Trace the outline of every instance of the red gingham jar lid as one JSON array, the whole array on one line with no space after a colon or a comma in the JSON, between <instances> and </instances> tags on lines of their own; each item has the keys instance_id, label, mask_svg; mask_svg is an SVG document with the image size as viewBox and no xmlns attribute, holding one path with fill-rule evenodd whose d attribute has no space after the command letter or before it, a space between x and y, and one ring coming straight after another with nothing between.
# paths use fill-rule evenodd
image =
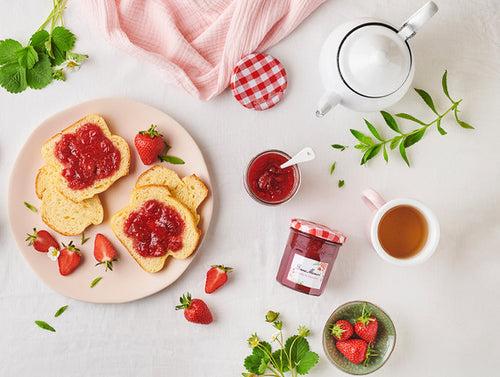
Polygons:
<instances>
[{"instance_id":1,"label":"red gingham jar lid","mask_svg":"<svg viewBox=\"0 0 500 377\"><path fill-rule=\"evenodd\" d=\"M299 231L303 233L309 234L335 243L344 244L346 240L346 236L339 231L331 229L323 225L302 219L291 219L290 227Z\"/></svg>"},{"instance_id":2,"label":"red gingham jar lid","mask_svg":"<svg viewBox=\"0 0 500 377\"><path fill-rule=\"evenodd\" d=\"M287 82L286 71L280 62L275 58L267 54L259 53L255 53L247 56L239 61L233 71L231 78L231 89L233 95L244 107L261 111L268 109L276 105L282 98L287 86Z\"/></svg>"}]
</instances>

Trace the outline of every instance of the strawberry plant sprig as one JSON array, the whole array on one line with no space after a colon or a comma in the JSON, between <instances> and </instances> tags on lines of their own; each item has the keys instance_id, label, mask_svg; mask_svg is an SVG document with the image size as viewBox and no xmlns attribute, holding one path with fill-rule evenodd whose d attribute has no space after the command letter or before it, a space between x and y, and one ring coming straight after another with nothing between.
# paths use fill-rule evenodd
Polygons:
<instances>
[{"instance_id":1,"label":"strawberry plant sprig","mask_svg":"<svg viewBox=\"0 0 500 377\"><path fill-rule=\"evenodd\" d=\"M31 37L26 47L16 40L10 39L0 40L0 86L11 93L21 93L28 87L35 89L42 89L55 79L65 81L65 71L78 69L80 64L89 56L72 52L76 39L73 33L64 27L62 15L66 5L67 0L53 0L53 9L45 21Z\"/></svg>"},{"instance_id":2,"label":"strawberry plant sprig","mask_svg":"<svg viewBox=\"0 0 500 377\"><path fill-rule=\"evenodd\" d=\"M249 373L242 373L243 377L266 376L285 377L285 373L290 372L291 377L307 374L312 367L318 362L319 355L309 350L309 343L305 338L311 333L305 326L299 326L298 330L298 334L289 337L285 342L282 331L283 321L279 320L279 312L269 311L264 319L279 331L272 336L272 342L276 341L281 347L273 352L271 344L260 339L256 332L248 339L248 343L252 350L252 354L246 357L244 361L244 366Z\"/></svg>"},{"instance_id":3,"label":"strawberry plant sprig","mask_svg":"<svg viewBox=\"0 0 500 377\"><path fill-rule=\"evenodd\" d=\"M456 121L462 128L469 129L475 128L459 119L458 113L459 113L458 107L463 99L456 101L451 98L448 91L447 78L447 71L445 71L442 77L442 88L445 95L451 102L451 106L441 114L437 111L432 98L425 90L419 89L414 89L418 94L437 117L428 124L407 113L401 113L395 114L396 117L408 120L418 124L422 127L413 130L407 133L402 132L395 118L389 113L385 111L380 112L387 126L393 130L397 135L389 139L384 139L373 125L368 120L364 119L366 125L374 139L372 137L354 129L349 130L352 134L360 143L353 147L362 152L361 165L364 165L382 151L384 160L388 163L388 157L387 144L391 150L398 148L401 156L407 165L410 166L410 163L406 151L410 147L422 139L427 129L431 126L435 124L439 133L444 136L448 133L440 126L443 119L448 113L453 113Z\"/></svg>"}]
</instances>

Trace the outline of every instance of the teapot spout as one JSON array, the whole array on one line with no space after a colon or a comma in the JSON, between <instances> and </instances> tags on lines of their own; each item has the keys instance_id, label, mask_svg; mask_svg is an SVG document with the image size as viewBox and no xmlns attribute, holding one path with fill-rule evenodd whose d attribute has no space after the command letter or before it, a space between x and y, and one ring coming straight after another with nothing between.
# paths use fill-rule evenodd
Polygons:
<instances>
[{"instance_id":1,"label":"teapot spout","mask_svg":"<svg viewBox=\"0 0 500 377\"><path fill-rule=\"evenodd\" d=\"M316 111L316 116L319 118L323 117L326 113L332 109L332 108L340 103L340 97L337 93L333 92L329 92L325 94L324 94L321 98L318 105L318 109Z\"/></svg>"}]
</instances>

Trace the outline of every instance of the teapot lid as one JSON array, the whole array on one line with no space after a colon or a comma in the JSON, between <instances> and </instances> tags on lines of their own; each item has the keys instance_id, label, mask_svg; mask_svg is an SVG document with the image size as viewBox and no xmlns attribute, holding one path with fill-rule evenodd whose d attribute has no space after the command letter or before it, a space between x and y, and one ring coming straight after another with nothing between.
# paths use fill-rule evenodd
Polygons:
<instances>
[{"instance_id":1,"label":"teapot lid","mask_svg":"<svg viewBox=\"0 0 500 377\"><path fill-rule=\"evenodd\" d=\"M402 37L397 34L397 30L388 25L380 23L368 23L353 29L344 39L339 47L338 58L339 71L345 84L358 94L369 97L382 97L390 95L399 89L409 76L412 62L411 52L409 46Z\"/></svg>"}]
</instances>

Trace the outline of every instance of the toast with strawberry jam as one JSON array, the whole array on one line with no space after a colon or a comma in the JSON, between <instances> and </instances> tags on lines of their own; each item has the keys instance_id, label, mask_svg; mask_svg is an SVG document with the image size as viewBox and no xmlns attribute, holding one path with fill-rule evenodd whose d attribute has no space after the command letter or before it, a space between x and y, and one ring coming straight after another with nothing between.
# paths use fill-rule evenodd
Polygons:
<instances>
[{"instance_id":1,"label":"toast with strawberry jam","mask_svg":"<svg viewBox=\"0 0 500 377\"><path fill-rule=\"evenodd\" d=\"M97 225L103 222L103 208L97 195L83 201L76 203L67 198L57 190L57 171L50 165L44 165L37 174L35 186L37 196L41 199L40 212L42 220L51 228L61 234L67 236L72 236L80 234L91 224Z\"/></svg>"},{"instance_id":2,"label":"toast with strawberry jam","mask_svg":"<svg viewBox=\"0 0 500 377\"><path fill-rule=\"evenodd\" d=\"M111 227L116 236L143 269L148 272L157 272L162 269L168 256L172 256L177 259L184 259L190 256L195 250L202 232L197 228L195 219L191 211L181 202L172 196L166 186L156 185L146 185L133 190L130 199L130 204L112 216L111 221Z\"/></svg>"},{"instance_id":3,"label":"toast with strawberry jam","mask_svg":"<svg viewBox=\"0 0 500 377\"><path fill-rule=\"evenodd\" d=\"M122 138L116 135L112 135L105 121L100 115L92 114L80 120L53 137L42 146L42 156L45 162L54 168L57 173L57 189L66 197L75 202L80 202L106 190L119 178L128 174L130 162L130 151L127 142Z\"/></svg>"},{"instance_id":4,"label":"toast with strawberry jam","mask_svg":"<svg viewBox=\"0 0 500 377\"><path fill-rule=\"evenodd\" d=\"M177 173L161 165L155 165L139 176L135 186L136 188L148 185L162 185L167 187L171 194L173 196L189 208L195 218L197 225L200 219L197 209L199 206L207 196L208 190L202 181L194 174L185 177L181 179Z\"/></svg>"}]
</instances>

